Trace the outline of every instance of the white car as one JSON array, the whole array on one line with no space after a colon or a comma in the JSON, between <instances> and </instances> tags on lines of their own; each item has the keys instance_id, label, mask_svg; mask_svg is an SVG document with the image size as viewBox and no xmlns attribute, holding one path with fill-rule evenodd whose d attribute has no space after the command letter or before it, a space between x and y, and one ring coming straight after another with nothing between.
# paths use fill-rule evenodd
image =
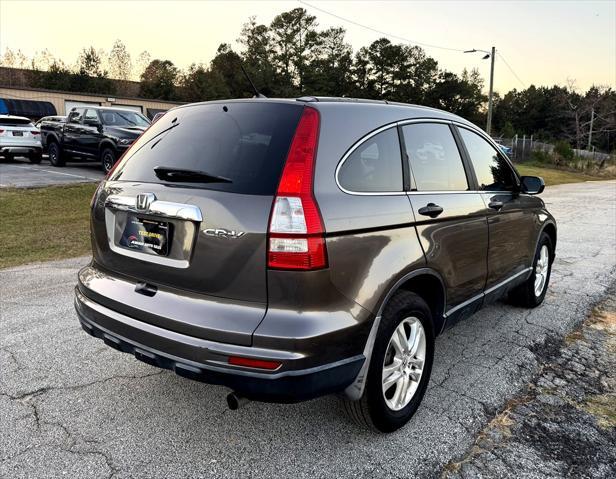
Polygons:
<instances>
[{"instance_id":1,"label":"white car","mask_svg":"<svg viewBox=\"0 0 616 479\"><path fill-rule=\"evenodd\" d=\"M42 158L42 148L40 130L36 128L29 118L9 115L0 115L0 155L6 159L10 160L17 156L23 156L29 158L31 163L40 163Z\"/></svg>"}]
</instances>

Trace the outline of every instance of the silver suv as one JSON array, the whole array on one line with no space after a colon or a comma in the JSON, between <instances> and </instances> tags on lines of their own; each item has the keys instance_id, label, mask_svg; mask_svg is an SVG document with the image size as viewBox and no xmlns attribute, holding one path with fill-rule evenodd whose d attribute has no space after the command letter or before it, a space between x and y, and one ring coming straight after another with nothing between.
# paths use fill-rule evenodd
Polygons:
<instances>
[{"instance_id":1,"label":"silver suv","mask_svg":"<svg viewBox=\"0 0 616 479\"><path fill-rule=\"evenodd\" d=\"M21 156L28 157L31 163L40 163L42 159L42 148L40 136L40 131L28 118L9 115L0 115L0 155L6 159L11 160L17 156Z\"/></svg>"}]
</instances>

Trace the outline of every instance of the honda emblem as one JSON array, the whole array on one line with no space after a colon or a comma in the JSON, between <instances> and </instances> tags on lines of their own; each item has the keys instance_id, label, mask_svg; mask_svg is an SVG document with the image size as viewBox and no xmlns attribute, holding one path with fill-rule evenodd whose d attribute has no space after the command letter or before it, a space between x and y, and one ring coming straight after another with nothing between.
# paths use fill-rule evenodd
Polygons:
<instances>
[{"instance_id":1,"label":"honda emblem","mask_svg":"<svg viewBox=\"0 0 616 479\"><path fill-rule=\"evenodd\" d=\"M147 211L150 207L152 202L156 200L156 196L152 193L141 193L137 195L136 200L135 206L137 210L142 211Z\"/></svg>"}]
</instances>

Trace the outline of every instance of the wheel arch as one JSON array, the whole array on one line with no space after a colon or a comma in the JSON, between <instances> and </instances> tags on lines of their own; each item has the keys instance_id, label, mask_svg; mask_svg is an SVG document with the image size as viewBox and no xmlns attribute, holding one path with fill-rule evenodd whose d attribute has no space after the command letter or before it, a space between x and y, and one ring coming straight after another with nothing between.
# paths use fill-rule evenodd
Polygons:
<instances>
[{"instance_id":1,"label":"wheel arch","mask_svg":"<svg viewBox=\"0 0 616 479\"><path fill-rule=\"evenodd\" d=\"M556 226L553 222L549 221L551 222L546 222L543 227L539 236L544 232L549 236L552 243L552 246L554 250L556 249L557 237L557 231Z\"/></svg>"},{"instance_id":2,"label":"wheel arch","mask_svg":"<svg viewBox=\"0 0 616 479\"><path fill-rule=\"evenodd\" d=\"M61 143L58 136L55 132L50 132L46 134L45 139L45 146L48 148L50 144L54 142L58 144L59 147L61 147Z\"/></svg>"},{"instance_id":3,"label":"wheel arch","mask_svg":"<svg viewBox=\"0 0 616 479\"><path fill-rule=\"evenodd\" d=\"M434 337L442 331L444 323L444 311L446 303L446 291L444 283L439 273L431 268L423 267L412 271L402 276L388 290L381 302L366 343L364 350L365 361L354 382L345 389L345 395L351 400L358 400L363 395L368 369L382 314L390 298L400 289L416 293L425 300L433 313L433 325Z\"/></svg>"},{"instance_id":4,"label":"wheel arch","mask_svg":"<svg viewBox=\"0 0 616 479\"><path fill-rule=\"evenodd\" d=\"M104 139L99 143L98 154L99 152L99 157L101 156L103 151L105 148L109 148L113 150L116 154L118 150L116 145L112 140L108 139Z\"/></svg>"},{"instance_id":5,"label":"wheel arch","mask_svg":"<svg viewBox=\"0 0 616 479\"><path fill-rule=\"evenodd\" d=\"M426 268L422 268L422 270L407 278L394 292L400 290L405 290L419 295L428 305L432 313L432 322L434 335L436 336L442 331L444 323L444 316L446 301L446 290L442 279L439 274L433 270Z\"/></svg>"}]
</instances>

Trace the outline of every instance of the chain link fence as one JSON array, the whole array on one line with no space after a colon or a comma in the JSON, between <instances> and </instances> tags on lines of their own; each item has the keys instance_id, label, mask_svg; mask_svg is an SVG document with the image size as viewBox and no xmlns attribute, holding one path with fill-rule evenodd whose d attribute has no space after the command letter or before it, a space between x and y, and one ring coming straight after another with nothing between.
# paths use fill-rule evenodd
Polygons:
<instances>
[{"instance_id":1,"label":"chain link fence","mask_svg":"<svg viewBox=\"0 0 616 479\"><path fill-rule=\"evenodd\" d=\"M540 151L549 155L554 153L554 145L552 144L534 140L533 136L517 135L512 138L496 137L492 137L500 146L501 144L506 154L515 162L522 163L531 160L533 156L533 152ZM574 155L578 161L582 160L599 168L609 165L616 165L616 154L610 154L595 151L593 147L593 150L573 149Z\"/></svg>"}]
</instances>

